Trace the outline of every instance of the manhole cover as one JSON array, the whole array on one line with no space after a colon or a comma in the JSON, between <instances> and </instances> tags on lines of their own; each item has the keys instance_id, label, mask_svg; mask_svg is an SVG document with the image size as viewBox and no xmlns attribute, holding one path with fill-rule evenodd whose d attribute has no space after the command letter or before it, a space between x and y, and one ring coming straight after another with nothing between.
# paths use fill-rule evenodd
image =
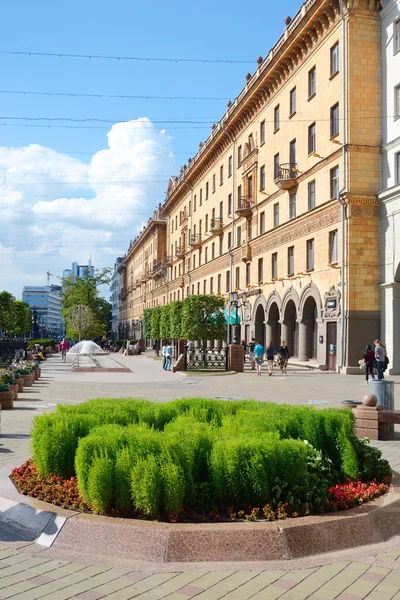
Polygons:
<instances>
[{"instance_id":1,"label":"manhole cover","mask_svg":"<svg viewBox=\"0 0 400 600\"><path fill-rule=\"evenodd\" d=\"M299 402L299 404L306 405L324 405L329 404L332 402L325 400L307 400Z\"/></svg>"},{"instance_id":2,"label":"manhole cover","mask_svg":"<svg viewBox=\"0 0 400 600\"><path fill-rule=\"evenodd\" d=\"M240 399L236 397L222 396L217 396L219 397L214 397L214 399L219 400L238 400Z\"/></svg>"},{"instance_id":3,"label":"manhole cover","mask_svg":"<svg viewBox=\"0 0 400 600\"><path fill-rule=\"evenodd\" d=\"M362 403L361 401L345 400L341 401L341 404L346 405L361 405Z\"/></svg>"}]
</instances>

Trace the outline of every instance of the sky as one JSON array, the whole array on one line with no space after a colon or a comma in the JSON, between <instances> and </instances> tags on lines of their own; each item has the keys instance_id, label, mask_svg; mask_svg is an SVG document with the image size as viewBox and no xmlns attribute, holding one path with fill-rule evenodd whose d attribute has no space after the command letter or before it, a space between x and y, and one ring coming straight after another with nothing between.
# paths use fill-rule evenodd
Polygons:
<instances>
[{"instance_id":1,"label":"sky","mask_svg":"<svg viewBox=\"0 0 400 600\"><path fill-rule=\"evenodd\" d=\"M257 56L265 57L284 30L284 17L297 14L301 3L291 0L276 3L269 0L253 0L251 8L235 0L229 3L204 0L200 3L123 0L73 0L61 3L21 0L3 4L0 57L0 291L5 289L21 299L23 285L46 285L48 270L52 274L51 283L58 284L63 271L74 262L85 265L90 257L96 268L113 267L116 257L123 255L159 202L164 200L169 178L197 152L199 143L207 139L213 123L217 123L226 110L226 102L235 98L244 86L246 73L255 71ZM186 60L133 60L47 56L19 53L72 54L99 56L174 59ZM188 62L197 59L234 62Z\"/></svg>"}]
</instances>

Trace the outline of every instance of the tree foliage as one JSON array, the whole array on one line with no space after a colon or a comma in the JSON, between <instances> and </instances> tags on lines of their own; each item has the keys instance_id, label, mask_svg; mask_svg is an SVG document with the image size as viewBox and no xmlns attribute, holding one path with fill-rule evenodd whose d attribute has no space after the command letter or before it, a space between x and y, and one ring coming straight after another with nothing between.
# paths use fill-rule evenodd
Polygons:
<instances>
[{"instance_id":1,"label":"tree foliage","mask_svg":"<svg viewBox=\"0 0 400 600\"><path fill-rule=\"evenodd\" d=\"M161 308L163 307L157 306L159 307L155 307L152 309L151 318L151 337L155 339L159 339L161 337L160 332Z\"/></svg>"},{"instance_id":2,"label":"tree foliage","mask_svg":"<svg viewBox=\"0 0 400 600\"><path fill-rule=\"evenodd\" d=\"M219 340L224 338L226 329L224 312L223 314L225 300L221 297L205 295L188 296L183 302L182 317L182 326L181 335L183 339L192 340Z\"/></svg>"},{"instance_id":3,"label":"tree foliage","mask_svg":"<svg viewBox=\"0 0 400 600\"><path fill-rule=\"evenodd\" d=\"M160 338L165 339L171 337L171 324L170 317L171 311L171 307L170 303L160 307Z\"/></svg>"},{"instance_id":4,"label":"tree foliage","mask_svg":"<svg viewBox=\"0 0 400 600\"><path fill-rule=\"evenodd\" d=\"M151 320L152 310L154 310L150 308L146 308L143 312L142 329L142 335L144 339L148 339L152 337L151 330Z\"/></svg>"},{"instance_id":5,"label":"tree foliage","mask_svg":"<svg viewBox=\"0 0 400 600\"><path fill-rule=\"evenodd\" d=\"M170 310L169 308L170 326L170 333L169 337L176 340L178 339L182 339L182 317L183 301L174 301L169 304Z\"/></svg>"},{"instance_id":6,"label":"tree foliage","mask_svg":"<svg viewBox=\"0 0 400 600\"><path fill-rule=\"evenodd\" d=\"M29 334L31 327L31 311L29 306L24 302L20 300L16 300L9 292L5 291L0 293L0 330L5 333L19 336Z\"/></svg>"}]
</instances>

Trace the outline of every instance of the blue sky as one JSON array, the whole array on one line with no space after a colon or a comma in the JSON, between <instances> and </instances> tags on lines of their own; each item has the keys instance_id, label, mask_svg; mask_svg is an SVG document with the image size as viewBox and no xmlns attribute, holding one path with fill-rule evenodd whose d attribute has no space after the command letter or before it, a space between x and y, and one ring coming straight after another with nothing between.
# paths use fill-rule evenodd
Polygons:
<instances>
[{"instance_id":1,"label":"blue sky","mask_svg":"<svg viewBox=\"0 0 400 600\"><path fill-rule=\"evenodd\" d=\"M5 123L25 124L30 122L0 119L0 216L3 223L0 235L0 289L7 289L19 297L24 284L45 284L47 268L58 275L75 260L83 262L92 254L96 266L112 266L115 256L124 251L158 201L162 200L168 176L177 173L181 164L196 153L199 141L207 139L211 123L217 122L226 109L226 101L150 100L17 95L0 93L0 117L30 117L107 119L109 123L83 122L105 128L99 129L1 126ZM246 72L254 72L258 55L264 57L284 30L284 18L297 12L301 4L292 0L276 3L256 0L250 7L242 2L218 3L207 0L201 3L177 2L75 1L60 3L24 0L17 3L6 2L2 8L2 30L0 50L174 58L249 60L250 64L212 64L121 61L111 60L0 55L2 76L0 90L127 95L235 97L244 85ZM119 195L127 198L118 218L108 219L108 214L120 206ZM138 173L135 193L121 181L131 179L134 173ZM144 117L151 120L140 123L127 132L124 124ZM172 120L201 121L193 124L166 124ZM157 183L143 183L150 173L156 173ZM92 185L103 180L113 180L112 186ZM112 150L107 134L119 122L111 137ZM129 218L122 219L122 210L129 212ZM101 150L107 154L92 157Z\"/></svg>"}]
</instances>

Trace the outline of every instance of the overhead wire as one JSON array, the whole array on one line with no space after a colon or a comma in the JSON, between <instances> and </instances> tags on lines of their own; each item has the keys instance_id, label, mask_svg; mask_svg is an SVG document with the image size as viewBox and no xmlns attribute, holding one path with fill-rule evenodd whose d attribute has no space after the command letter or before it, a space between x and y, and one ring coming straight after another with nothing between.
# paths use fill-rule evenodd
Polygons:
<instances>
[{"instance_id":1,"label":"overhead wire","mask_svg":"<svg viewBox=\"0 0 400 600\"><path fill-rule=\"evenodd\" d=\"M146 95L127 95L90 93L58 92L36 91L3 90L0 90L0 94L23 95L29 95L53 97L78 97L91 98L126 99L157 100L183 100L206 101L224 101L231 99L227 97L189 96L178 96L168 95L164 96Z\"/></svg>"}]
</instances>

